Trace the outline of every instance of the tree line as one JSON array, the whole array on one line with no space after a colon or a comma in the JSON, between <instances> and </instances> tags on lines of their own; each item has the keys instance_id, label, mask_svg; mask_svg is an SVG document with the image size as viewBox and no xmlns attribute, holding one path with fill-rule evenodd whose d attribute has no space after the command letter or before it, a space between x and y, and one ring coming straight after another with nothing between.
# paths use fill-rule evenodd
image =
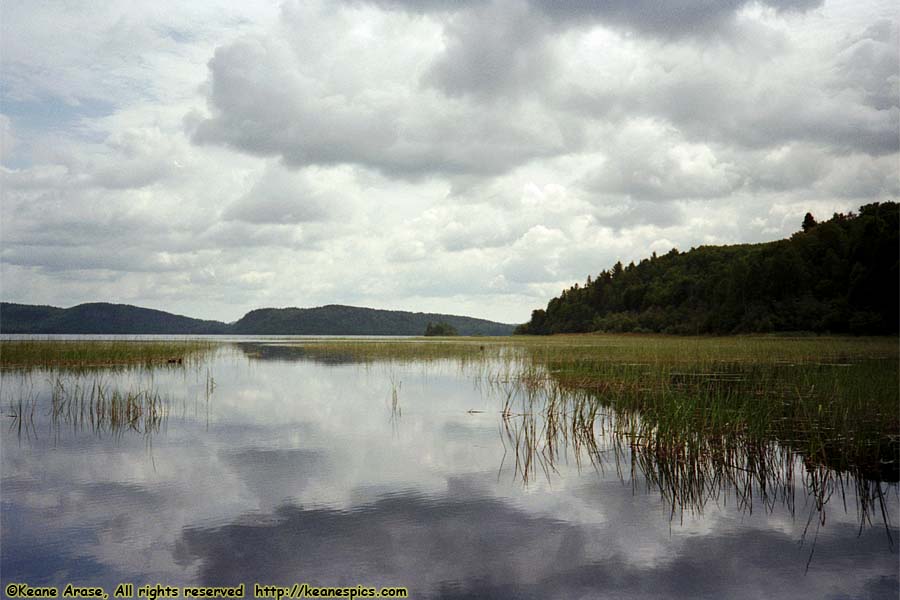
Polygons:
<instances>
[{"instance_id":1,"label":"tree line","mask_svg":"<svg viewBox=\"0 0 900 600\"><path fill-rule=\"evenodd\" d=\"M898 268L900 249L897 202L862 205L858 213L837 213L821 224L808 212L799 231L787 239L767 243L724 246L702 246L683 253L676 249L624 266L619 262L582 285L577 283L549 302L546 308L533 311L530 321L516 328L518 334L542 334L592 332L653 332L685 334L799 331L868 334L897 334L900 303Z\"/></svg>"}]
</instances>

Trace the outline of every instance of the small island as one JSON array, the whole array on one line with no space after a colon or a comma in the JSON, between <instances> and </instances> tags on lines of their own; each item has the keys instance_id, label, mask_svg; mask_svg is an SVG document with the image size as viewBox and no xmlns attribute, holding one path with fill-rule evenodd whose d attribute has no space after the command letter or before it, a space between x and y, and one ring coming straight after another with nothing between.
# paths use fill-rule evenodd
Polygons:
<instances>
[{"instance_id":1,"label":"small island","mask_svg":"<svg viewBox=\"0 0 900 600\"><path fill-rule=\"evenodd\" d=\"M458 336L459 334L456 328L446 322L442 321L437 323L431 322L428 323L425 330L424 335L428 337L441 336Z\"/></svg>"}]
</instances>

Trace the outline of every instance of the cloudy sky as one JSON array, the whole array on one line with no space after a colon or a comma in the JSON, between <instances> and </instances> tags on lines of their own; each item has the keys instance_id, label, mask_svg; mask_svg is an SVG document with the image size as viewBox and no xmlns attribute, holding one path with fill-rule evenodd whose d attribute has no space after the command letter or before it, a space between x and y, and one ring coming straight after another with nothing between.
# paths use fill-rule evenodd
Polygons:
<instances>
[{"instance_id":1,"label":"cloudy sky","mask_svg":"<svg viewBox=\"0 0 900 600\"><path fill-rule=\"evenodd\" d=\"M606 0L403 0L127 2L115 0L99 3L11 0L0 9L0 177L0 263L3 300L68 306L87 301L115 301L231 322L253 307L343 304L456 313L520 323L564 287L612 265L678 247L774 240L796 231L807 210L821 217L900 196L900 76L897 8L892 0Z\"/></svg>"}]
</instances>

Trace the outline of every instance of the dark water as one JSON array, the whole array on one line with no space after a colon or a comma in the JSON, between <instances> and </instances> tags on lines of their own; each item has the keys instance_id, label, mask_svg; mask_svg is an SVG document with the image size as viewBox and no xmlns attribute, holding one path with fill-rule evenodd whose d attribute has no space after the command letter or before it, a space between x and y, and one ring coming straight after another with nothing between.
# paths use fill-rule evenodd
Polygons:
<instances>
[{"instance_id":1,"label":"dark water","mask_svg":"<svg viewBox=\"0 0 900 600\"><path fill-rule=\"evenodd\" d=\"M884 502L862 514L851 482L828 495L811 495L803 461L793 461L794 476L775 491L736 493L730 484L687 501L654 483L660 481L604 428L595 429L597 447L583 447L574 434L547 439L545 423L500 414L511 388L449 361L426 364L363 364L315 360L297 353L229 348L203 364L151 371L110 371L65 375L68 386L101 380L108 387L158 390L166 408L163 419L114 428L50 414L50 372L4 373L2 449L0 578L6 583L103 585L111 592L115 584L230 585L238 583L406 586L412 598L896 598L898 594L898 497L896 485L883 484ZM9 417L11 401L24 395L37 399L25 422Z\"/></svg>"}]
</instances>

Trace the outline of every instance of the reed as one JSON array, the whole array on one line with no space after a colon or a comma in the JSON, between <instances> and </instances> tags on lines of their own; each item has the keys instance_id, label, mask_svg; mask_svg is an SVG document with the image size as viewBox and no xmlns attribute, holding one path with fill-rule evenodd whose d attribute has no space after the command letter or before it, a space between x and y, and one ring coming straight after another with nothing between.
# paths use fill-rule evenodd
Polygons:
<instances>
[{"instance_id":1,"label":"reed","mask_svg":"<svg viewBox=\"0 0 900 600\"><path fill-rule=\"evenodd\" d=\"M64 427L77 432L86 431L96 435L110 434L118 437L127 432L135 432L148 436L158 432L168 416L170 402L149 384L137 383L127 387L114 386L104 381L102 377L92 377L68 374L56 374L50 382L49 401L35 392L28 377L20 379L19 388L9 398L7 416L12 419L9 429L16 430L19 436L36 436L35 411L38 406L46 407L50 430L58 434Z\"/></svg>"},{"instance_id":2,"label":"reed","mask_svg":"<svg viewBox=\"0 0 900 600\"><path fill-rule=\"evenodd\" d=\"M198 359L218 346L217 342L201 340L168 341L142 340L30 340L0 340L0 368L9 369L13 368L22 369L39 367L52 368L79 368L94 367L168 365L176 367Z\"/></svg>"},{"instance_id":3,"label":"reed","mask_svg":"<svg viewBox=\"0 0 900 600\"><path fill-rule=\"evenodd\" d=\"M575 335L546 337L417 339L403 340L315 340L285 345L306 359L324 360L340 356L344 362L455 364L473 376L495 385L508 383L535 389L558 389L543 401L557 403L561 393L576 398L584 406L619 414L626 423L632 414L643 429L627 432L633 442L667 445L669 439L731 440L735 443L777 444L808 461L874 481L899 481L900 472L900 379L896 338L755 336L716 337L683 337L652 335ZM550 463L539 459L520 466L528 474L534 466ZM506 403L501 413L508 417L510 408ZM526 427L519 438L528 439Z\"/></svg>"},{"instance_id":4,"label":"reed","mask_svg":"<svg viewBox=\"0 0 900 600\"><path fill-rule=\"evenodd\" d=\"M92 433L122 435L126 430L147 435L158 432L167 417L169 402L151 386L137 386L126 388L114 387L104 382L102 378L88 378L57 376L53 383L49 407L52 426L57 430L64 425L76 430L89 429Z\"/></svg>"},{"instance_id":5,"label":"reed","mask_svg":"<svg viewBox=\"0 0 900 600\"><path fill-rule=\"evenodd\" d=\"M800 507L808 509L807 526L825 524L828 506L836 502L845 510L853 502L861 527L879 524L884 527L889 545L893 546L891 514L887 497L897 484L867 477L853 469L842 470L804 457L774 439L758 438L747 432L715 435L704 429L666 427L634 410L612 410L585 393L573 393L558 382L539 385L530 384L505 383L491 386L502 406L502 432L506 454L513 457L513 476L527 485L539 473L550 479L562 463L574 460L579 469L587 463L600 472L613 468L623 482L658 492L672 519L683 519L685 513L702 514L707 506L735 502L740 510L751 513L755 510L774 511L777 506L785 506L793 516ZM798 492L804 501L797 503Z\"/></svg>"}]
</instances>

